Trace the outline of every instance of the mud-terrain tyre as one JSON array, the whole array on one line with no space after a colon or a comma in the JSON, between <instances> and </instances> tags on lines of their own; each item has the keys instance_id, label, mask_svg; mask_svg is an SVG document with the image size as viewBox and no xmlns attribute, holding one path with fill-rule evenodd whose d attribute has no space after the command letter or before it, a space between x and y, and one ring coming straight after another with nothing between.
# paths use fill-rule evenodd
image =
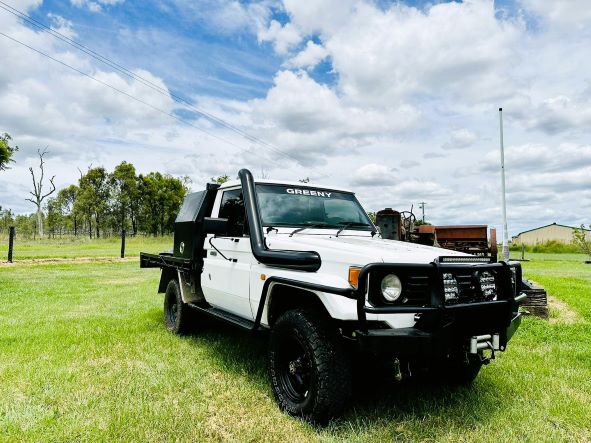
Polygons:
<instances>
[{"instance_id":1,"label":"mud-terrain tyre","mask_svg":"<svg viewBox=\"0 0 591 443\"><path fill-rule=\"evenodd\" d=\"M443 363L443 372L444 382L453 386L466 386L471 384L477 376L483 364L479 356L477 355L467 355L469 356L451 358Z\"/></svg>"},{"instance_id":2,"label":"mud-terrain tyre","mask_svg":"<svg viewBox=\"0 0 591 443\"><path fill-rule=\"evenodd\" d=\"M292 416L302 418L317 425L324 425L332 418L339 416L346 406L351 394L352 377L351 362L336 330L327 326L329 320L316 312L302 310L291 310L281 316L271 330L268 357L272 389L280 409Z\"/></svg>"},{"instance_id":3,"label":"mud-terrain tyre","mask_svg":"<svg viewBox=\"0 0 591 443\"><path fill-rule=\"evenodd\" d=\"M178 335L187 335L191 330L193 317L193 313L190 307L183 302L179 285L177 279L172 279L168 283L164 298L164 321L167 329L171 332Z\"/></svg>"}]
</instances>

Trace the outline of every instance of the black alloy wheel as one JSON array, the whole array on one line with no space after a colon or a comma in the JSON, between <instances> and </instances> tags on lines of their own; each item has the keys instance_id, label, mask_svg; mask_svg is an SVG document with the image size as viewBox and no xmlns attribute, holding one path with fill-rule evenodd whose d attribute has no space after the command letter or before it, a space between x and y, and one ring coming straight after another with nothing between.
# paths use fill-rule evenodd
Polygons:
<instances>
[{"instance_id":1,"label":"black alloy wheel","mask_svg":"<svg viewBox=\"0 0 591 443\"><path fill-rule=\"evenodd\" d=\"M322 425L340 414L346 406L351 394L351 362L343 347L342 339L326 317L317 312L298 309L286 312L277 321L271 330L269 349L269 368L273 391L279 407L289 415L302 418L313 423Z\"/></svg>"},{"instance_id":2,"label":"black alloy wheel","mask_svg":"<svg viewBox=\"0 0 591 443\"><path fill-rule=\"evenodd\" d=\"M164 319L167 329L171 332L179 335L183 335L189 333L191 329L193 317L190 307L182 301L182 298L178 281L174 279L168 283L164 299Z\"/></svg>"},{"instance_id":3,"label":"black alloy wheel","mask_svg":"<svg viewBox=\"0 0 591 443\"><path fill-rule=\"evenodd\" d=\"M312 361L307 351L297 338L293 337L286 337L284 345L278 351L278 356L280 368L280 373L279 375L283 388L290 400L296 403L304 401L309 393Z\"/></svg>"}]
</instances>

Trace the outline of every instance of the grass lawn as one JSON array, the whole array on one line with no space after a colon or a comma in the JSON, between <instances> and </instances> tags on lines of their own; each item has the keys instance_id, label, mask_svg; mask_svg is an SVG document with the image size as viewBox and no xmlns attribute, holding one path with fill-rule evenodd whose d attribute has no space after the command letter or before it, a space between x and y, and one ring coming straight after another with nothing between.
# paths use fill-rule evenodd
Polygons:
<instances>
[{"instance_id":1,"label":"grass lawn","mask_svg":"<svg viewBox=\"0 0 591 443\"><path fill-rule=\"evenodd\" d=\"M506 352L482 370L473 387L454 390L410 382L380 384L381 380L361 380L351 407L344 418L320 430L282 414L274 403L265 368L265 336L253 336L215 322L191 337L179 338L165 331L162 320L161 296L155 295L159 274L157 270L140 270L136 261L123 262L18 264L0 267L0 441L198 441L202 440L273 441L447 441L486 442L525 441L591 441L591 265L582 265L582 256L569 260L534 260L524 264L526 275L541 284L575 313L575 321L563 322L558 311L553 323L527 317Z\"/></svg>"},{"instance_id":2,"label":"grass lawn","mask_svg":"<svg viewBox=\"0 0 591 443\"><path fill-rule=\"evenodd\" d=\"M14 245L14 260L46 259L53 258L106 257L120 257L121 241L120 237L92 239L82 236L74 237L67 237L51 239L44 238L36 240L16 238ZM172 249L172 236L154 237L146 237L142 236L132 237L127 236L126 241L126 257L139 256L139 252L148 252L157 253ZM0 261L7 261L8 239L0 236Z\"/></svg>"}]
</instances>

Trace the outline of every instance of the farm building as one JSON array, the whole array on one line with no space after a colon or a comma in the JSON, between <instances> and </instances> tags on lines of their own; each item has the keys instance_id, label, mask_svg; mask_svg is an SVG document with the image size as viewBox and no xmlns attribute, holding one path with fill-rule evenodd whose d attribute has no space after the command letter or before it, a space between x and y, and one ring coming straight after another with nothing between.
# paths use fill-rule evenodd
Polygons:
<instances>
[{"instance_id":1,"label":"farm building","mask_svg":"<svg viewBox=\"0 0 591 443\"><path fill-rule=\"evenodd\" d=\"M519 245L523 244L528 245L532 245L544 243L548 241L557 241L565 243L571 243L573 238L573 232L576 227L568 226L555 223L554 223L522 232L512 238L512 243ZM591 239L591 230L586 230L587 237Z\"/></svg>"}]
</instances>

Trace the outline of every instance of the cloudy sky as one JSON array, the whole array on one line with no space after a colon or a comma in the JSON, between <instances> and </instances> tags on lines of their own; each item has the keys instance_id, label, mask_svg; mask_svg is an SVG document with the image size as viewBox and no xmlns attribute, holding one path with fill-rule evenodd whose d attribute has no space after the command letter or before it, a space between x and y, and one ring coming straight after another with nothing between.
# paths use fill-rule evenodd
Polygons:
<instances>
[{"instance_id":1,"label":"cloudy sky","mask_svg":"<svg viewBox=\"0 0 591 443\"><path fill-rule=\"evenodd\" d=\"M390 206L404 211L425 200L427 219L438 224L483 223L500 227L499 107L504 107L508 209L510 233L553 222L576 225L591 222L591 11L589 0L523 0L444 2L369 0L259 0L1 0L0 9L0 87L0 132L9 132L20 147L11 171L0 173L0 205L20 213L34 210L24 199L31 185L28 167L35 164L36 149L48 146L47 169L59 187L72 183L90 165L111 168L123 160L134 163L140 172L157 171L190 176L197 191L212 175L235 175L241 167L250 167L257 176L292 180L308 177L314 182L342 186L355 190L368 211ZM134 78L76 49L9 13L7 4L134 73ZM16 40L73 67L77 72L20 44Z\"/></svg>"}]
</instances>

